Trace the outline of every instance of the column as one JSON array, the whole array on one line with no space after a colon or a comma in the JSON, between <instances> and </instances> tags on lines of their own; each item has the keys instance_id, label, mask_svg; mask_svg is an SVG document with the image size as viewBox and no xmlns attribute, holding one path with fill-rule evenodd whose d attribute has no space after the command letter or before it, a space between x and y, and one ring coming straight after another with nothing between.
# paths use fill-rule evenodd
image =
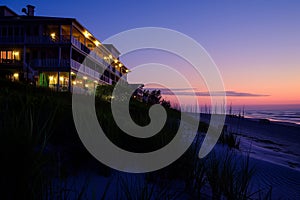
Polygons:
<instances>
[{"instance_id":1,"label":"column","mask_svg":"<svg viewBox=\"0 0 300 200\"><path fill-rule=\"evenodd\" d=\"M60 81L60 72L56 72L58 73L57 80L57 91L59 91Z\"/></svg>"},{"instance_id":2,"label":"column","mask_svg":"<svg viewBox=\"0 0 300 200\"><path fill-rule=\"evenodd\" d=\"M72 90L71 91L72 81L71 70L70 68L69 74L69 78L68 87L68 91L71 92Z\"/></svg>"}]
</instances>

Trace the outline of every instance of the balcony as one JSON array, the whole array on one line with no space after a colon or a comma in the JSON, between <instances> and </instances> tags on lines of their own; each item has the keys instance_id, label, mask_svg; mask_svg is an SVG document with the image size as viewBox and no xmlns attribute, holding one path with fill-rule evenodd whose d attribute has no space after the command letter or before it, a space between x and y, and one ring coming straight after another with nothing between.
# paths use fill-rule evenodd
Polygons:
<instances>
[{"instance_id":1,"label":"balcony","mask_svg":"<svg viewBox=\"0 0 300 200\"><path fill-rule=\"evenodd\" d=\"M0 37L0 44L23 44L24 42L24 37L20 36L16 37L10 36L4 37L6 36L2 37L4 36Z\"/></svg>"},{"instance_id":2,"label":"balcony","mask_svg":"<svg viewBox=\"0 0 300 200\"><path fill-rule=\"evenodd\" d=\"M36 68L48 67L52 68L51 67L55 68L58 67L70 67L70 63L69 60L65 59L62 59L59 64L59 60L57 59L35 59L30 62L30 64L31 66Z\"/></svg>"},{"instance_id":3,"label":"balcony","mask_svg":"<svg viewBox=\"0 0 300 200\"><path fill-rule=\"evenodd\" d=\"M54 37L48 36L26 36L25 43L30 44L61 44L70 43L70 36L68 35L63 35Z\"/></svg>"},{"instance_id":4,"label":"balcony","mask_svg":"<svg viewBox=\"0 0 300 200\"><path fill-rule=\"evenodd\" d=\"M100 78L100 80L101 80L107 83L112 84L112 80L106 76L104 75L103 74Z\"/></svg>"},{"instance_id":5,"label":"balcony","mask_svg":"<svg viewBox=\"0 0 300 200\"><path fill-rule=\"evenodd\" d=\"M70 43L70 36L68 35L62 35L60 36L55 37L47 36L25 36L27 37L21 36L13 36L1 37L0 40L0 44L40 44L61 44Z\"/></svg>"},{"instance_id":6,"label":"balcony","mask_svg":"<svg viewBox=\"0 0 300 200\"><path fill-rule=\"evenodd\" d=\"M91 50L86 46L83 44L78 40L74 37L72 35L71 39L71 43L79 49L83 51L88 54L90 54Z\"/></svg>"},{"instance_id":7,"label":"balcony","mask_svg":"<svg viewBox=\"0 0 300 200\"><path fill-rule=\"evenodd\" d=\"M76 61L72 59L71 60L71 68L75 70L76 71L78 71L83 74L93 78L97 80L99 79L100 73L89 67Z\"/></svg>"}]
</instances>

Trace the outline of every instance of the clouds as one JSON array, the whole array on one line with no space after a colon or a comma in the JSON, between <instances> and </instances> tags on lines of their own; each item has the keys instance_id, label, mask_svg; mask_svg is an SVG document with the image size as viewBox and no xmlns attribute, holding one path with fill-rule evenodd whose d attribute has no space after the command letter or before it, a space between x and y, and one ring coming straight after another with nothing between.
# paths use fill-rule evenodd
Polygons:
<instances>
[{"instance_id":1,"label":"clouds","mask_svg":"<svg viewBox=\"0 0 300 200\"><path fill-rule=\"evenodd\" d=\"M166 95L187 96L193 96L195 95L200 97L213 96L223 96L223 92L219 91L214 91L210 93L208 92L201 92L196 90L198 89L188 88L173 88L169 89L163 88L148 88L146 89L152 90L157 89L161 90L162 94ZM245 92L229 91L225 91L227 97L265 97L270 95L264 94L258 94Z\"/></svg>"}]
</instances>

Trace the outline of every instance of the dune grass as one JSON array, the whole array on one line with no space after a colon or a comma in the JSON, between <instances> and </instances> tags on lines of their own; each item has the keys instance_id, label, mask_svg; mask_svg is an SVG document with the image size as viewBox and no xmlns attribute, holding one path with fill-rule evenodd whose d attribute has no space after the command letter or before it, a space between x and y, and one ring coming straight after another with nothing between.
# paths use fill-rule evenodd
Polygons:
<instances>
[{"instance_id":1,"label":"dune grass","mask_svg":"<svg viewBox=\"0 0 300 200\"><path fill-rule=\"evenodd\" d=\"M92 195L88 194L89 182L83 184L73 183L67 180L85 171L93 170L100 176L112 177L113 170L97 162L84 148L77 134L72 117L71 100L71 93L58 93L42 88L37 88L24 84L12 83L0 80L0 145L1 167L2 171L0 199L89 199ZM143 178L137 178L133 175L119 176L116 183L111 181L105 186L104 191L100 199L111 199L109 189L117 193L116 199L196 199L203 198L252 199L251 187L251 179L255 171L249 163L249 156L238 161L233 151L229 150L220 154L211 153L208 157L202 160L198 159L198 152L203 138L201 134L198 134L192 146L176 161L166 168L153 172L145 174ZM180 112L167 108L168 118L167 122L159 134L146 140L137 139L124 134L116 125L110 110L109 100L96 97L96 109L99 122L110 140L122 148L135 152L149 152L161 148L172 140L178 129L180 118ZM150 107L142 103L134 101L130 103L130 113L134 121L142 126L149 123L148 111ZM238 139L232 135L224 136L222 143L234 148L238 148ZM197 131L203 133L207 132L208 125L201 122ZM265 194L260 193L261 197L268 199L271 195L271 190Z\"/></svg>"}]
</instances>

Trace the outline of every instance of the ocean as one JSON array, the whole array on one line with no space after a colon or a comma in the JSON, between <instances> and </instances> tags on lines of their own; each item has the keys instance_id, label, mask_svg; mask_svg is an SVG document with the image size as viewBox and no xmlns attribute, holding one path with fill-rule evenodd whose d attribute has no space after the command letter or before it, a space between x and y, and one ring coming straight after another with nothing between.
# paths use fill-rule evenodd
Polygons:
<instances>
[{"instance_id":1,"label":"ocean","mask_svg":"<svg viewBox=\"0 0 300 200\"><path fill-rule=\"evenodd\" d=\"M245 113L245 117L252 118L257 118L268 119L272 121L276 121L287 122L291 123L300 124L300 104L298 105L252 105L246 106L244 107ZM233 113L238 114L243 108L241 107L233 107Z\"/></svg>"}]
</instances>

